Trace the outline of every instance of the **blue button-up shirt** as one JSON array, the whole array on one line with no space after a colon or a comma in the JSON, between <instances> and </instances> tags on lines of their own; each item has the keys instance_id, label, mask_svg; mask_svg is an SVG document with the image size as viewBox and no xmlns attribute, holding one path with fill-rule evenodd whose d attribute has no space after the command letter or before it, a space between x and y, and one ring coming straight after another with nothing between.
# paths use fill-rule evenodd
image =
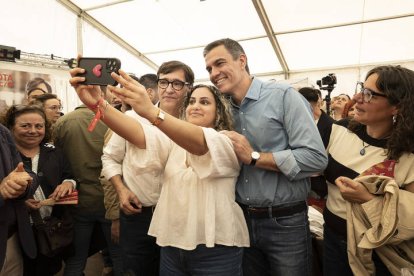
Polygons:
<instances>
[{"instance_id":1,"label":"blue button-up shirt","mask_svg":"<svg viewBox=\"0 0 414 276\"><path fill-rule=\"evenodd\" d=\"M271 171L248 165L243 165L238 179L236 191L237 201L244 204L257 207L277 206L306 200L310 187L309 177L324 170L328 160L323 144L311 113L309 105L303 97L290 86L273 82L264 82L254 78L248 91L240 106L232 104L236 131L244 135L248 140L255 151L262 152L271 152L280 172Z\"/></svg>"}]
</instances>

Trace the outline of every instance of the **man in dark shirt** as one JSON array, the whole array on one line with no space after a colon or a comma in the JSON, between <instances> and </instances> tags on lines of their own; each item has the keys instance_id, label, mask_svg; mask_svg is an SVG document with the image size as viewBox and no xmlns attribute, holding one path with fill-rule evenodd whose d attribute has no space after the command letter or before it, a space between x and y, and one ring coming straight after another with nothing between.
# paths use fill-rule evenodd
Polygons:
<instances>
[{"instance_id":1,"label":"man in dark shirt","mask_svg":"<svg viewBox=\"0 0 414 276\"><path fill-rule=\"evenodd\" d=\"M24 202L28 196L32 195L37 187L36 182L33 182L34 175L30 175L25 171L16 147L9 132L4 126L0 124L0 226L0 275L23 275L23 265L20 248L19 241L26 255L33 258L36 254L36 248L33 235L31 228L27 211Z\"/></svg>"}]
</instances>

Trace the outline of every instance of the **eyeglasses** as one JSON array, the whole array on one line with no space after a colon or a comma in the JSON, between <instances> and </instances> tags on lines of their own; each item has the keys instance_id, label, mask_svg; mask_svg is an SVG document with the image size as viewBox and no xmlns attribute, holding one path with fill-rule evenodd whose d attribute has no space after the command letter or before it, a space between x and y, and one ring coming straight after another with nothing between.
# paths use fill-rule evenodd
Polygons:
<instances>
[{"instance_id":1,"label":"eyeglasses","mask_svg":"<svg viewBox=\"0 0 414 276\"><path fill-rule=\"evenodd\" d=\"M157 83L159 87L160 88L164 89L168 87L170 83L171 85L172 83L172 88L175 90L179 91L180 90L185 86L183 85L190 85L190 83L181 81L180 80L176 80L170 81L166 79L158 79Z\"/></svg>"},{"instance_id":2,"label":"eyeglasses","mask_svg":"<svg viewBox=\"0 0 414 276\"><path fill-rule=\"evenodd\" d=\"M58 105L54 105L50 106L46 107L46 108L51 110L54 111L62 111L63 107L64 106Z\"/></svg>"},{"instance_id":3,"label":"eyeglasses","mask_svg":"<svg viewBox=\"0 0 414 276\"><path fill-rule=\"evenodd\" d=\"M355 94L360 93L362 94L364 102L369 103L371 100L373 96L377 96L381 97L388 98L387 95L375 92L370 89L366 88L364 88L364 84L361 82L357 82L355 93Z\"/></svg>"}]
</instances>

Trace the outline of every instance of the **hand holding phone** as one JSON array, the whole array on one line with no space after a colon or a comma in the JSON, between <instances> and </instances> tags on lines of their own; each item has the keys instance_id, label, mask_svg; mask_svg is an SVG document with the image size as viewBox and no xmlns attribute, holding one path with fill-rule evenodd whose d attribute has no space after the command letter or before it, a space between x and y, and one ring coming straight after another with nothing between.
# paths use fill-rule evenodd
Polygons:
<instances>
[{"instance_id":1,"label":"hand holding phone","mask_svg":"<svg viewBox=\"0 0 414 276\"><path fill-rule=\"evenodd\" d=\"M118 83L111 77L111 73L114 72L118 74L118 72L121 67L121 63L119 59L115 58L99 58L83 57L78 60L78 67L85 69L85 73L79 74L79 76L85 77L85 81L81 84L90 85L98 85L105 86L109 85L116 86Z\"/></svg>"}]
</instances>

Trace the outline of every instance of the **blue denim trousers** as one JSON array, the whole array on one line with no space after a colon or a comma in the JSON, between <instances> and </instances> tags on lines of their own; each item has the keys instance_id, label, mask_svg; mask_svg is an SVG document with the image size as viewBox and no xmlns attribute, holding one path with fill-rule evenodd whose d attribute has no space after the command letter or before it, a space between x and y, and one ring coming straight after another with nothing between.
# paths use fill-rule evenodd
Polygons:
<instances>
[{"instance_id":1,"label":"blue denim trousers","mask_svg":"<svg viewBox=\"0 0 414 276\"><path fill-rule=\"evenodd\" d=\"M122 258L119 245L114 244L111 240L111 221L106 219L105 218L105 211L95 213L77 212L74 216L74 240L75 254L67 259L65 265L64 276L78 276L82 275L87 261L90 243L91 243L93 230L96 223L99 223L103 232L108 248L109 254L112 260L114 275L121 275L122 271Z\"/></svg>"},{"instance_id":2,"label":"blue denim trousers","mask_svg":"<svg viewBox=\"0 0 414 276\"><path fill-rule=\"evenodd\" d=\"M324 229L324 237L323 260L323 267L324 275L331 276L331 275L338 276L352 276L353 274L349 264L347 252L347 242L345 238L337 234L332 230L325 224ZM387 275L391 275L391 274L375 252L374 251L372 258L373 259L376 271L375 275L380 276Z\"/></svg>"},{"instance_id":3,"label":"blue denim trousers","mask_svg":"<svg viewBox=\"0 0 414 276\"><path fill-rule=\"evenodd\" d=\"M143 211L142 213L131 215L125 215L122 211L120 214L120 244L123 254L123 267L125 275L132 276L150 276L159 275L159 271L160 249L156 242L155 238L147 234L152 217L152 211Z\"/></svg>"},{"instance_id":4,"label":"blue denim trousers","mask_svg":"<svg viewBox=\"0 0 414 276\"><path fill-rule=\"evenodd\" d=\"M311 275L312 271L312 241L309 226L307 210L289 216L268 218L252 218L245 212L245 216L249 231L250 239L250 248L246 248L244 252L243 263L243 272L244 276L251 276L255 275L259 276L268 275L295 275L302 276Z\"/></svg>"},{"instance_id":5,"label":"blue denim trousers","mask_svg":"<svg viewBox=\"0 0 414 276\"><path fill-rule=\"evenodd\" d=\"M235 276L242 275L242 266L243 248L231 246L215 245L216 247L208 248L204 245L199 245L193 250L185 250L174 247L161 247L161 253L160 276L183 276L194 275L201 276L205 275L226 276Z\"/></svg>"}]
</instances>

